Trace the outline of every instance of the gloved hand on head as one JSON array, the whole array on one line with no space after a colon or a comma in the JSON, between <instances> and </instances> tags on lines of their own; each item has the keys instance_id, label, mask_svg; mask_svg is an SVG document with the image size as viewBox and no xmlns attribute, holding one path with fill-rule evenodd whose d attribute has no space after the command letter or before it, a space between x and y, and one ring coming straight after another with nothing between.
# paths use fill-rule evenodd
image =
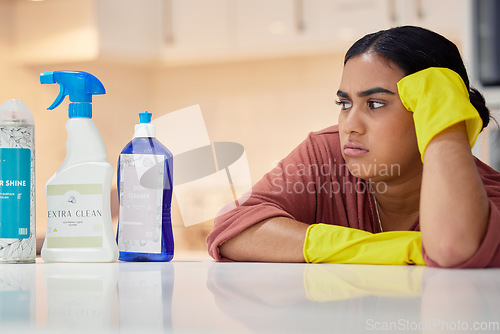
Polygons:
<instances>
[{"instance_id":1,"label":"gloved hand on head","mask_svg":"<svg viewBox=\"0 0 500 334\"><path fill-rule=\"evenodd\" d=\"M478 112L470 102L469 93L461 77L455 72L447 68L432 67L407 76L400 80L397 85L400 98L406 109L413 112L415 126L419 150L423 162L424 158L424 153L429 143L436 135L455 124L465 121L470 146L473 146L482 128L482 121Z\"/></svg>"}]
</instances>

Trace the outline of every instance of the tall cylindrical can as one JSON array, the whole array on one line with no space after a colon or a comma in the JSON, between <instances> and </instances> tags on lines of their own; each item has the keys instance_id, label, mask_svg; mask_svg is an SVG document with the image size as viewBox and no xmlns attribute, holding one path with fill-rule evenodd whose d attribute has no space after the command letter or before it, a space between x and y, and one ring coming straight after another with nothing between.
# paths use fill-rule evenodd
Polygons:
<instances>
[{"instance_id":1,"label":"tall cylindrical can","mask_svg":"<svg viewBox=\"0 0 500 334\"><path fill-rule=\"evenodd\" d=\"M30 111L22 101L17 99L11 99L4 102L0 107L0 263L34 263L36 258L35 185L35 159L34 120Z\"/></svg>"}]
</instances>

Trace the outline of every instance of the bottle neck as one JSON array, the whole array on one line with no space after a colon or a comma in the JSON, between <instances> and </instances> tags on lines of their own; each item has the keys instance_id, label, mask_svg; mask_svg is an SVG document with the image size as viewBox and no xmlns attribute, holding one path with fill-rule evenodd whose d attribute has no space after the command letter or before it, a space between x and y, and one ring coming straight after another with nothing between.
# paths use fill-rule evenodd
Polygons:
<instances>
[{"instance_id":1,"label":"bottle neck","mask_svg":"<svg viewBox=\"0 0 500 334\"><path fill-rule=\"evenodd\" d=\"M139 138L143 137L152 138L156 138L156 130L155 125L154 125L150 123L141 123L135 125L135 129L134 138Z\"/></svg>"}]
</instances>

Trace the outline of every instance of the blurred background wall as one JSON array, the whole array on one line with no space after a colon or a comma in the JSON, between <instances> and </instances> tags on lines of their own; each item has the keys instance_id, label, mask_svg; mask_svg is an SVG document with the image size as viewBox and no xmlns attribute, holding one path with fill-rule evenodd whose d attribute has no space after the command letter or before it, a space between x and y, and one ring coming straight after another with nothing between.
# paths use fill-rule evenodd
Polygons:
<instances>
[{"instance_id":1,"label":"blurred background wall","mask_svg":"<svg viewBox=\"0 0 500 334\"><path fill-rule=\"evenodd\" d=\"M115 167L120 151L132 137L138 113L145 110L152 112L154 118L194 104L200 105L211 141L232 141L243 145L247 155L252 183L257 181L310 133L337 123L338 109L334 103L343 65L343 54L353 42L367 33L397 25L412 24L427 27L444 35L461 47L469 42L470 21L469 16L470 1L439 0L94 0L0 0L0 99L21 98L34 114L36 126L37 235L40 247L45 234L46 220L45 183L61 164L65 155L67 101L55 111L46 110L58 94L58 87L39 85L39 72L58 70L83 70L96 75L106 87L107 95L94 97L94 120L107 147L109 160ZM212 221L188 227L174 221L174 232L178 254L205 253L205 238L212 226ZM112 209L116 229L118 208L115 177L113 182Z\"/></svg>"}]
</instances>

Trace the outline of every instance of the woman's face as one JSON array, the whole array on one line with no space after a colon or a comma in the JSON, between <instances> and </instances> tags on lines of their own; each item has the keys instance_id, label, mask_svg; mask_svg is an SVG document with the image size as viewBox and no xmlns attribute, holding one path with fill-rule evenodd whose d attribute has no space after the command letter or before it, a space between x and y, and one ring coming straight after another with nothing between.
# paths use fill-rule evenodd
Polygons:
<instances>
[{"instance_id":1,"label":"woman's face","mask_svg":"<svg viewBox=\"0 0 500 334\"><path fill-rule=\"evenodd\" d=\"M358 177L375 181L386 181L397 177L414 175L422 172L422 166L418 149L413 120L413 114L405 109L398 95L397 82L406 75L397 65L376 53L371 52L353 57L345 64L339 89L337 93L338 103L341 107L339 118L339 128L342 154L351 173Z\"/></svg>"}]
</instances>

